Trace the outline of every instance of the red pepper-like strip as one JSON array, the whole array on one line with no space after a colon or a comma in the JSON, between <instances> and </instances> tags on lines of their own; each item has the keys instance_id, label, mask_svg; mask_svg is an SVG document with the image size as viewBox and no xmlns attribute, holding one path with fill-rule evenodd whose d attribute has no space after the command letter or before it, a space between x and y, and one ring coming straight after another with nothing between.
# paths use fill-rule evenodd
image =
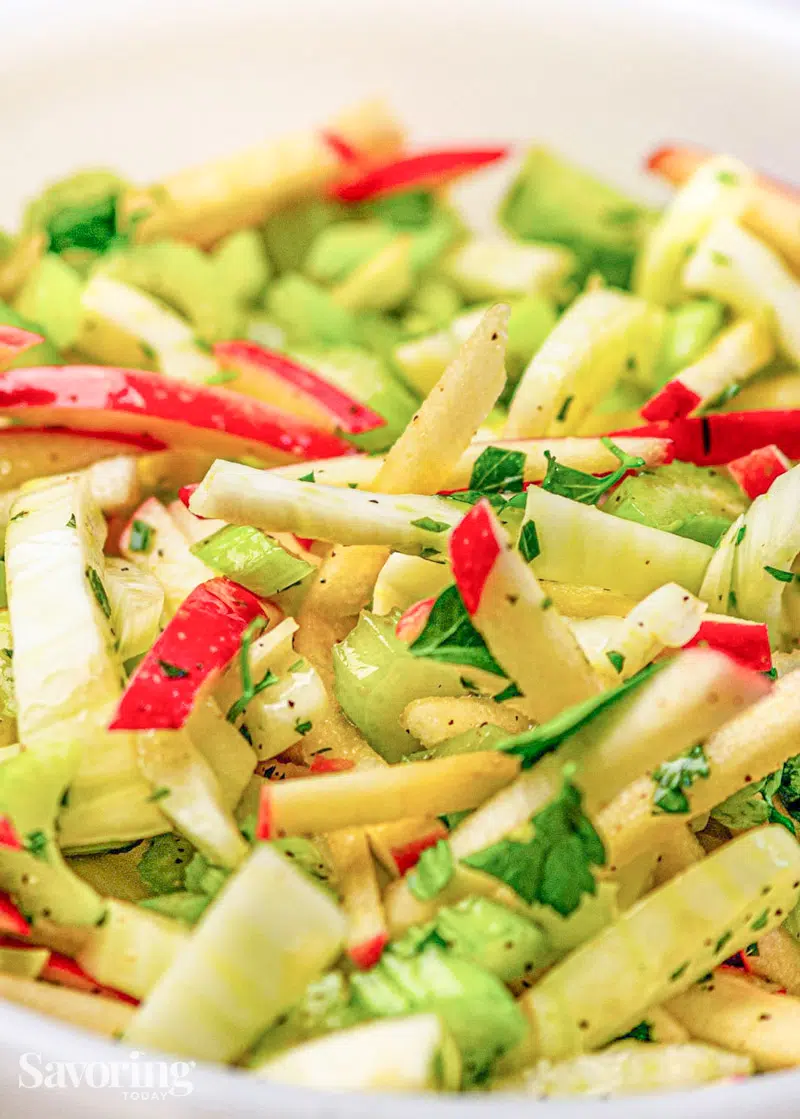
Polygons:
<instances>
[{"instance_id":1,"label":"red pepper-like strip","mask_svg":"<svg viewBox=\"0 0 800 1119\"><path fill-rule=\"evenodd\" d=\"M791 462L774 443L755 450L746 455L727 463L728 471L746 494L753 499L768 491L774 480L791 469Z\"/></svg>"},{"instance_id":2,"label":"red pepper-like strip","mask_svg":"<svg viewBox=\"0 0 800 1119\"><path fill-rule=\"evenodd\" d=\"M726 464L772 442L791 459L800 459L800 409L787 410L766 410L735 412L657 422L613 432L612 437L630 435L662 437L673 440L674 459L705 466Z\"/></svg>"},{"instance_id":3,"label":"red pepper-like strip","mask_svg":"<svg viewBox=\"0 0 800 1119\"><path fill-rule=\"evenodd\" d=\"M687 416L702 402L701 396L687 386L678 377L668 382L652 397L643 405L640 411L642 416L649 421L668 421Z\"/></svg>"},{"instance_id":4,"label":"red pepper-like strip","mask_svg":"<svg viewBox=\"0 0 800 1119\"><path fill-rule=\"evenodd\" d=\"M277 352L250 341L227 341L218 343L213 348L214 356L223 368L232 370L249 379L256 397L265 392L270 402L327 429L337 429L352 435L364 433L386 425L386 419L310 369ZM245 383L240 387L246 392L250 386Z\"/></svg>"},{"instance_id":5,"label":"red pepper-like strip","mask_svg":"<svg viewBox=\"0 0 800 1119\"><path fill-rule=\"evenodd\" d=\"M426 624L435 603L435 596L418 601L408 608L398 620L395 630L396 637L410 644L420 635Z\"/></svg>"},{"instance_id":6,"label":"red pepper-like strip","mask_svg":"<svg viewBox=\"0 0 800 1119\"><path fill-rule=\"evenodd\" d=\"M111 426L119 432L151 435L171 446L193 446L236 458L248 454L280 461L338 456L353 453L351 445L336 436L251 397L217 388L172 381L150 371L88 365L84 366L46 366L11 369L0 378L0 412L34 426L62 425L74 430L107 431Z\"/></svg>"},{"instance_id":7,"label":"red pepper-like strip","mask_svg":"<svg viewBox=\"0 0 800 1119\"><path fill-rule=\"evenodd\" d=\"M66 987L119 1000L135 1006L139 1006L139 1000L119 990L100 984L72 959L60 953L53 951L39 977L43 980Z\"/></svg>"},{"instance_id":8,"label":"red pepper-like strip","mask_svg":"<svg viewBox=\"0 0 800 1119\"><path fill-rule=\"evenodd\" d=\"M404 157L372 167L357 177L334 186L331 190L331 194L343 201L354 202L380 197L407 190L429 190L442 186L456 178L506 158L510 149L505 146L483 148L435 150Z\"/></svg>"},{"instance_id":9,"label":"red pepper-like strip","mask_svg":"<svg viewBox=\"0 0 800 1119\"><path fill-rule=\"evenodd\" d=\"M227 578L215 578L196 587L187 597L130 679L108 729L132 731L179 729L185 725L201 693L238 653L247 627L264 613L259 598Z\"/></svg>"},{"instance_id":10,"label":"red pepper-like strip","mask_svg":"<svg viewBox=\"0 0 800 1119\"><path fill-rule=\"evenodd\" d=\"M26 936L30 934L31 928L26 919L6 894L0 894L0 932L20 936Z\"/></svg>"},{"instance_id":11,"label":"red pepper-like strip","mask_svg":"<svg viewBox=\"0 0 800 1119\"><path fill-rule=\"evenodd\" d=\"M4 370L11 362L34 346L45 340L41 335L16 327L5 325L0 325L0 371Z\"/></svg>"},{"instance_id":12,"label":"red pepper-like strip","mask_svg":"<svg viewBox=\"0 0 800 1119\"><path fill-rule=\"evenodd\" d=\"M726 654L745 667L757 671L766 672L772 668L772 659L767 624L739 619L719 617L703 619L697 632L684 648L702 645Z\"/></svg>"}]
</instances>

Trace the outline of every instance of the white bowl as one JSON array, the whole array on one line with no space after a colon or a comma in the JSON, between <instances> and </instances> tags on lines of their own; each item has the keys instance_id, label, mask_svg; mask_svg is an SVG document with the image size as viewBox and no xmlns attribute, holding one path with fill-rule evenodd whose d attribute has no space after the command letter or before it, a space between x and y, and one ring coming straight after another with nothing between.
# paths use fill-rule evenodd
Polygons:
<instances>
[{"instance_id":1,"label":"white bowl","mask_svg":"<svg viewBox=\"0 0 800 1119\"><path fill-rule=\"evenodd\" d=\"M131 0L115 5L96 0L4 0L0 87L2 163L0 178L0 224L13 224L21 202L47 179L79 165L104 163L140 179L252 142L261 135L317 121L342 104L377 90L389 94L419 139L543 139L629 187L645 187L638 168L647 150L669 139L689 140L736 153L761 168L800 181L796 118L800 97L800 12L790 0L777 7L764 0L557 0L404 0L391 4L367 0L216 0ZM206 1116L329 1119L445 1119L454 1115L522 1119L537 1106L530 1100L473 1097L424 1099L329 1096L272 1087L239 1074L207 1067L191 1071L191 1093L157 1102L129 1099L113 1088L18 1086L21 1054L40 1054L43 1063L126 1060L128 1052L8 1005L0 1013L0 1113L10 1119L55 1114L65 1119L151 1114L163 1119ZM552 1119L671 1119L681 1111L698 1119L795 1118L800 1110L800 1074L786 1074L686 1095L546 1105Z\"/></svg>"}]
</instances>

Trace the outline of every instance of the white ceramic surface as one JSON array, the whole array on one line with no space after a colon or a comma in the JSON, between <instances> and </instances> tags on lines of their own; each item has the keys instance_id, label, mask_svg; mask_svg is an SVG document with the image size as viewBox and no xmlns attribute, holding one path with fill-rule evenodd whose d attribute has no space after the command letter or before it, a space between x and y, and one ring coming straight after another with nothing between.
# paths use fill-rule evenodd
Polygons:
<instances>
[{"instance_id":1,"label":"white ceramic surface","mask_svg":"<svg viewBox=\"0 0 800 1119\"><path fill-rule=\"evenodd\" d=\"M646 187L636 168L647 149L668 139L684 139L730 150L764 168L800 181L797 111L800 101L800 11L795 0L495 0L116 0L0 0L0 224L12 223L22 199L48 178L82 163L110 163L140 180L252 141L261 135L313 122L360 95L380 90L391 96L419 139L541 139L631 187ZM193 1069L191 1094L158 1101L127 1100L112 1088L19 1088L19 1055L38 1052L44 1061L109 1061L128 1054L28 1013L5 1007L0 1012L0 1117L11 1119L57 1115L64 1119L152 1114L161 1119L276 1117L327 1119L486 1117L520 1119L540 1107L529 1101L347 1098L276 1089L227 1071ZM541 1105L551 1119L673 1119L677 1113L699 1119L794 1118L800 1114L800 1073L685 1095L610 1102Z\"/></svg>"}]
</instances>

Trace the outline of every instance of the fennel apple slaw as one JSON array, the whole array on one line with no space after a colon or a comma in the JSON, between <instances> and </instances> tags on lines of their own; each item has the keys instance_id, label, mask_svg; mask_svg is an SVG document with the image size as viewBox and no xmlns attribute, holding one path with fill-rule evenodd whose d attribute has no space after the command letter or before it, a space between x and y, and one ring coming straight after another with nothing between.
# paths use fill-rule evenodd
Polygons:
<instances>
[{"instance_id":1,"label":"fennel apple slaw","mask_svg":"<svg viewBox=\"0 0 800 1119\"><path fill-rule=\"evenodd\" d=\"M236 1066L263 1080L333 1090L607 1096L688 1087L800 1066L800 369L800 193L727 156L681 146L655 150L647 166L675 189L662 211L642 204L541 146L528 150L496 205L494 234L471 231L450 185L510 156L504 145L416 150L387 106L367 101L323 125L139 187L104 168L78 172L46 187L0 242L0 532L0 998L139 1048Z\"/></svg>"}]
</instances>

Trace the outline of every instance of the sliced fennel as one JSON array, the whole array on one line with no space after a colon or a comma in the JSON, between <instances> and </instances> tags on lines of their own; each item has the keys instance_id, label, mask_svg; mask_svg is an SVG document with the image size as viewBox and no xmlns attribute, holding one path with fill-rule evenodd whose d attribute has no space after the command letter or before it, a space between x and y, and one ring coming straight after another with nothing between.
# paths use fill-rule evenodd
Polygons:
<instances>
[{"instance_id":1,"label":"sliced fennel","mask_svg":"<svg viewBox=\"0 0 800 1119\"><path fill-rule=\"evenodd\" d=\"M218 784L223 804L230 810L235 809L251 779L257 759L248 743L227 719L212 696L202 696L189 717L187 729L190 738L213 772Z\"/></svg>"},{"instance_id":2,"label":"sliced fennel","mask_svg":"<svg viewBox=\"0 0 800 1119\"><path fill-rule=\"evenodd\" d=\"M169 620L189 593L198 585L214 577L214 572L193 555L187 540L163 505L156 498L150 498L136 510L120 542L120 550L127 560L142 567L157 579L164 589L165 598L162 622Z\"/></svg>"},{"instance_id":3,"label":"sliced fennel","mask_svg":"<svg viewBox=\"0 0 800 1119\"><path fill-rule=\"evenodd\" d=\"M528 489L524 523L535 522L541 551L531 564L539 578L553 581L597 586L638 598L653 592L665 583L674 582L696 595L713 552L707 545L634 522L611 516L592 506L588 506L533 486Z\"/></svg>"},{"instance_id":4,"label":"sliced fennel","mask_svg":"<svg viewBox=\"0 0 800 1119\"><path fill-rule=\"evenodd\" d=\"M108 899L103 924L94 928L76 956L77 962L101 985L112 987L140 999L146 996L171 964L177 954L184 949L187 937L183 926L139 907L119 900Z\"/></svg>"},{"instance_id":5,"label":"sliced fennel","mask_svg":"<svg viewBox=\"0 0 800 1119\"><path fill-rule=\"evenodd\" d=\"M106 561L106 588L111 608L111 624L117 636L119 657L124 662L147 651L154 642L160 631L159 625L164 603L164 590L158 580L141 567L125 560L110 557Z\"/></svg>"},{"instance_id":6,"label":"sliced fennel","mask_svg":"<svg viewBox=\"0 0 800 1119\"><path fill-rule=\"evenodd\" d=\"M439 269L460 291L465 300L470 302L527 295L534 292L557 297L576 265L574 254L561 246L528 243L524 244L501 235L490 237L474 237L450 252L440 264Z\"/></svg>"},{"instance_id":7,"label":"sliced fennel","mask_svg":"<svg viewBox=\"0 0 800 1119\"><path fill-rule=\"evenodd\" d=\"M679 302L682 294L681 274L687 258L716 219L724 217L735 220L743 214L750 201L754 177L751 171L739 161L727 156L718 156L703 163L674 197L646 239L634 268L634 290L643 298L654 303L667 304Z\"/></svg>"},{"instance_id":8,"label":"sliced fennel","mask_svg":"<svg viewBox=\"0 0 800 1119\"><path fill-rule=\"evenodd\" d=\"M188 941L137 1012L125 1033L125 1042L174 1052L195 1059L230 1060L242 1055L274 1020L300 998L306 986L336 959L344 940L345 926L341 911L327 895L267 844L259 845L236 874L229 880Z\"/></svg>"},{"instance_id":9,"label":"sliced fennel","mask_svg":"<svg viewBox=\"0 0 800 1119\"><path fill-rule=\"evenodd\" d=\"M697 979L750 943L756 930L762 935L778 925L797 900L800 851L793 837L778 825L745 834L721 848L626 911L619 919L552 969L522 1000L531 1021L538 1055L555 1061L604 1044L640 1023L649 1008L689 988Z\"/></svg>"}]
</instances>

